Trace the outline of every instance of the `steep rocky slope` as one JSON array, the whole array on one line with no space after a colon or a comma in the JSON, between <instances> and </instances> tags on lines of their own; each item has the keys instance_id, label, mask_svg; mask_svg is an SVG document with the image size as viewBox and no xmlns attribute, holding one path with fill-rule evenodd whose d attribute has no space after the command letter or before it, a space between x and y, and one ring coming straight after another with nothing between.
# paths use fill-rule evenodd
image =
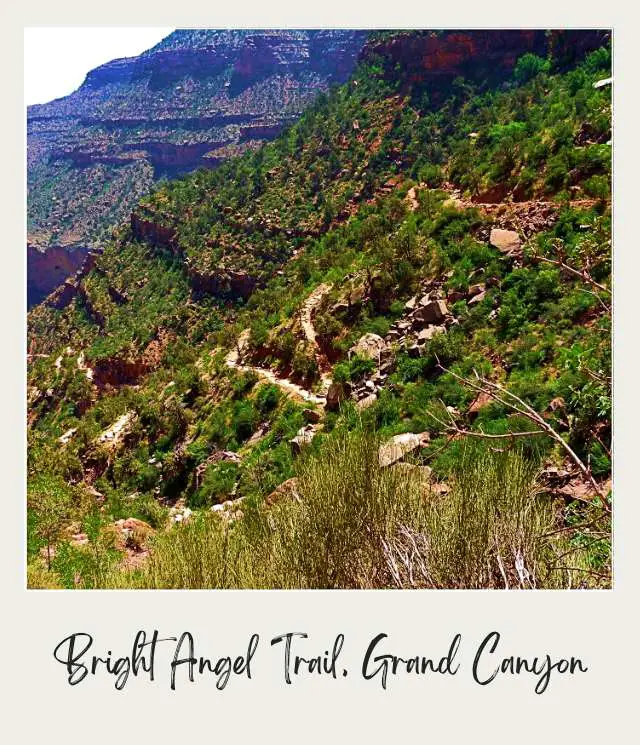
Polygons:
<instances>
[{"instance_id":1,"label":"steep rocky slope","mask_svg":"<svg viewBox=\"0 0 640 745\"><path fill-rule=\"evenodd\" d=\"M256 152L164 185L136 206L130 220L74 278L29 314L29 440L31 492L36 501L46 474L73 500L81 523L87 502L97 507L103 526L136 517L164 532L166 521L190 523L213 513L223 522L256 525L240 517L291 498L305 501L296 478L302 450L322 456L342 431L377 431L386 441L377 466L385 470L410 456L403 470L420 476L428 499L449 494L468 441L489 439L488 458L516 450L539 476L537 491L553 508L548 530L565 537L586 553L579 581L562 576L561 586L607 585L610 581L610 543L606 518L610 512L611 376L610 355L611 143L610 51L606 34L521 32L500 47L509 54L498 66L495 45L483 43L486 32L462 33L480 71L491 67L496 75L465 74L447 61L448 75L428 75L442 51L460 43L461 33L376 35L350 80L326 97L321 95L294 126ZM81 565L82 551L72 548L58 560L56 572ZM166 533L175 555L185 534L175 527ZM582 50L572 61L556 55L564 46ZM460 577L445 581L428 586L464 586ZM141 585L173 581L146 575ZM474 70L472 56L465 59L464 70ZM33 538L32 557L42 546ZM537 414L536 425L521 412Z\"/></svg>"},{"instance_id":2,"label":"steep rocky slope","mask_svg":"<svg viewBox=\"0 0 640 745\"><path fill-rule=\"evenodd\" d=\"M28 153L28 230L29 306L41 299L60 282L63 266L76 264L75 258L108 236L110 228L127 214L133 204L161 177L172 177L199 167L210 167L276 136L285 124L292 122L320 91L349 77L365 35L355 31L211 31L178 30L140 57L116 60L89 72L82 86L70 95L46 104L29 107L27 117ZM43 259L41 250L53 246L61 260ZM69 250L68 260L60 255Z\"/></svg>"}]
</instances>

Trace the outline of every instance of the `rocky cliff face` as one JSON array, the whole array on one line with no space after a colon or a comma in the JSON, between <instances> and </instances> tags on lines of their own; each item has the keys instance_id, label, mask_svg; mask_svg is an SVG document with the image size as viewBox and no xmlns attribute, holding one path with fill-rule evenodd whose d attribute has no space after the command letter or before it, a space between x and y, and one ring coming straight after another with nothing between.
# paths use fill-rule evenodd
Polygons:
<instances>
[{"instance_id":1,"label":"rocky cliff face","mask_svg":"<svg viewBox=\"0 0 640 745\"><path fill-rule=\"evenodd\" d=\"M133 206L158 177L173 177L200 167L213 167L226 157L237 154L277 135L284 125L294 120L320 91L349 77L365 40L366 31L246 31L179 30L139 57L113 61L89 72L82 86L69 96L27 109L28 183L29 306L41 299L77 268L76 252L100 245L114 224L126 219ZM42 252L56 247L51 258Z\"/></svg>"},{"instance_id":2,"label":"rocky cliff face","mask_svg":"<svg viewBox=\"0 0 640 745\"><path fill-rule=\"evenodd\" d=\"M555 59L562 64L567 64L602 45L606 40L607 32L598 30L588 31L557 30L553 31L525 29L517 30L426 31L419 33L409 32L388 38L374 38L365 48L365 55L378 55L383 62L387 75L394 76L396 68L402 70L403 84L407 87L417 84L431 84L436 99L441 85L460 76L485 81L498 77L511 71L520 56L528 52L543 56L552 51Z\"/></svg>"},{"instance_id":3,"label":"rocky cliff face","mask_svg":"<svg viewBox=\"0 0 640 745\"><path fill-rule=\"evenodd\" d=\"M27 303L29 307L42 301L51 291L55 287L62 283L68 277L75 273L83 264L89 249L82 246L77 247L72 250L62 246L51 246L45 251L41 250L28 243L27 250Z\"/></svg>"}]
</instances>

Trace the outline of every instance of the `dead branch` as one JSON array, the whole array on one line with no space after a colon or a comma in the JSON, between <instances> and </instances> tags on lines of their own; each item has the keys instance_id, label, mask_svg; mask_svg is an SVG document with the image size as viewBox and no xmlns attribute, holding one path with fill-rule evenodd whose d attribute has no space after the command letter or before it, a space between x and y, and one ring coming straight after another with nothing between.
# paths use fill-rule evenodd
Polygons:
<instances>
[{"instance_id":1,"label":"dead branch","mask_svg":"<svg viewBox=\"0 0 640 745\"><path fill-rule=\"evenodd\" d=\"M574 530L585 530L595 525L607 515L601 514L594 519L588 522L575 525L567 525L549 532L537 537L537 540L541 540L563 532ZM609 535L609 532L605 531L592 531L589 535L594 535L598 534L605 535Z\"/></svg>"},{"instance_id":2,"label":"dead branch","mask_svg":"<svg viewBox=\"0 0 640 745\"><path fill-rule=\"evenodd\" d=\"M590 274L587 269L580 270L573 267L560 260L555 260L533 253L530 258L534 261L541 261L560 267L566 271L578 277L587 283L606 293L611 294L611 290L603 285L595 281Z\"/></svg>"},{"instance_id":3,"label":"dead branch","mask_svg":"<svg viewBox=\"0 0 640 745\"><path fill-rule=\"evenodd\" d=\"M472 381L446 368L438 362L439 369L451 375L462 384L478 392L487 395L505 407L523 416L536 424L542 432L550 437L559 444L578 468L584 477L589 481L595 492L601 499L605 510L609 512L610 508L601 489L595 480L590 470L564 439L543 417L524 401L513 393L497 383L488 380L482 377L474 370L476 381ZM529 435L533 433L519 433L515 432L504 435L491 435L481 432L472 433L466 430L460 430L460 434L467 434L486 439L509 436L513 437ZM457 428L451 417L452 423L448 424L441 421L439 423L450 431ZM539 433L536 429L535 434Z\"/></svg>"}]
</instances>

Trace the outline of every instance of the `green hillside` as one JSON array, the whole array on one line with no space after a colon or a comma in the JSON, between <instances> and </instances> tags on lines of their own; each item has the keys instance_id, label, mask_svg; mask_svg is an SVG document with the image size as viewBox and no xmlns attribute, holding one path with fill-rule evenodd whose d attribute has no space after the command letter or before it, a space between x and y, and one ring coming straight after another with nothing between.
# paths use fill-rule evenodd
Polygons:
<instances>
[{"instance_id":1,"label":"green hillside","mask_svg":"<svg viewBox=\"0 0 640 745\"><path fill-rule=\"evenodd\" d=\"M29 581L32 586L241 587L610 587L611 307L611 84L611 59L608 41L572 60L559 52L562 44L549 35L546 52L527 51L491 74L452 75L417 75L397 47L449 39L406 33L375 35L350 81L320 96L302 118L271 143L211 169L168 182L138 204L129 220L77 276L29 313Z\"/></svg>"}]
</instances>

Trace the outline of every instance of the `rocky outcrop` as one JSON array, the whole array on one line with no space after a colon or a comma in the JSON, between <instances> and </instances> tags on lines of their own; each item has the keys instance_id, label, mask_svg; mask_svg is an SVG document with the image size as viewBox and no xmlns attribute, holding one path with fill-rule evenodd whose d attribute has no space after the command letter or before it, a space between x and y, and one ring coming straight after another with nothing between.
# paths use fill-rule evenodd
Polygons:
<instances>
[{"instance_id":1,"label":"rocky outcrop","mask_svg":"<svg viewBox=\"0 0 640 745\"><path fill-rule=\"evenodd\" d=\"M348 398L348 392L345 386L336 382L332 382L329 387L326 396L326 402L325 406L328 411L338 411L340 404Z\"/></svg>"},{"instance_id":2,"label":"rocky outcrop","mask_svg":"<svg viewBox=\"0 0 640 745\"><path fill-rule=\"evenodd\" d=\"M207 295L212 295L223 298L246 298L250 296L258 284L258 280L245 272L226 269L209 273L202 272L189 265L188 274L195 300Z\"/></svg>"},{"instance_id":3,"label":"rocky outcrop","mask_svg":"<svg viewBox=\"0 0 640 745\"><path fill-rule=\"evenodd\" d=\"M400 34L367 44L363 55L378 55L382 60L388 77L395 77L399 68L402 72L402 81L405 86L430 84L429 95L432 101L438 100L445 92L447 83L461 76L472 80L491 79L510 74L518 58L529 51L544 57L551 51L561 65L569 63L586 52L600 47L609 35L607 31L551 31L527 29L515 30L425 31L421 33Z\"/></svg>"},{"instance_id":4,"label":"rocky outcrop","mask_svg":"<svg viewBox=\"0 0 640 745\"><path fill-rule=\"evenodd\" d=\"M82 267L89 250L86 246L71 247L61 246L53 246L46 248L28 244L27 249L27 306L31 307L40 302L69 277Z\"/></svg>"},{"instance_id":5,"label":"rocky outcrop","mask_svg":"<svg viewBox=\"0 0 640 745\"><path fill-rule=\"evenodd\" d=\"M442 294L442 280L428 280L422 284L421 292L410 299L405 305L405 313L392 324L387 334L382 338L374 334L367 334L349 351L353 353L360 344L360 353L369 349L370 358L376 360L376 367L374 371L356 383L352 383L348 391L343 387L334 385L335 391L330 388L327 398L327 409L338 408L341 402L349 396L356 402L356 407L361 410L373 406L394 368L395 347L404 349L410 357L418 357L422 355L434 337L445 332L456 320L450 312ZM461 293L461 298L467 297Z\"/></svg>"},{"instance_id":6,"label":"rocky outcrop","mask_svg":"<svg viewBox=\"0 0 640 745\"><path fill-rule=\"evenodd\" d=\"M146 141L124 145L123 150L135 150L148 159L153 166L156 177L178 175L202 167L211 166L211 161L205 157L208 152L221 147L226 144L226 140L205 140L197 143L173 143L157 141Z\"/></svg>"},{"instance_id":7,"label":"rocky outcrop","mask_svg":"<svg viewBox=\"0 0 640 745\"><path fill-rule=\"evenodd\" d=\"M353 355L357 355L364 358L378 361L386 347L385 339L374 333L367 333L360 338L349 350L349 356Z\"/></svg>"},{"instance_id":8,"label":"rocky outcrop","mask_svg":"<svg viewBox=\"0 0 640 745\"><path fill-rule=\"evenodd\" d=\"M174 228L163 225L155 221L146 218L135 212L132 212L130 220L131 228L133 236L138 240L146 242L157 247L167 248L174 253L178 253L178 247L176 235Z\"/></svg>"},{"instance_id":9,"label":"rocky outcrop","mask_svg":"<svg viewBox=\"0 0 640 745\"><path fill-rule=\"evenodd\" d=\"M294 477L287 480L282 483L270 494L265 499L265 506L271 506L284 499L293 499L299 502L301 499L299 493L299 484L298 479Z\"/></svg>"},{"instance_id":10,"label":"rocky outcrop","mask_svg":"<svg viewBox=\"0 0 640 745\"><path fill-rule=\"evenodd\" d=\"M489 239L490 244L496 248L502 253L508 256L516 255L520 250L522 242L517 232L498 228L492 228Z\"/></svg>"},{"instance_id":11,"label":"rocky outcrop","mask_svg":"<svg viewBox=\"0 0 640 745\"><path fill-rule=\"evenodd\" d=\"M409 454L429 444L430 436L428 432L423 432L419 434L407 433L394 436L386 443L379 448L378 459L380 467L388 467L402 460Z\"/></svg>"}]
</instances>

